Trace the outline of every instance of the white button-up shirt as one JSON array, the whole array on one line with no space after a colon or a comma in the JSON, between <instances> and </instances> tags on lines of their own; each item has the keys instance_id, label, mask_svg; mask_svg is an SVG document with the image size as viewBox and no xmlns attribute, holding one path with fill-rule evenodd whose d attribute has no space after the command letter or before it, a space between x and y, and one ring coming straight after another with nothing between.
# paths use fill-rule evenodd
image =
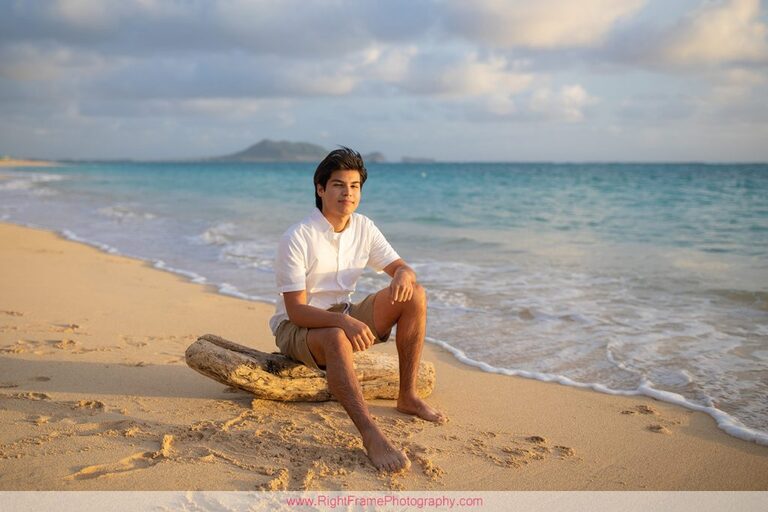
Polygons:
<instances>
[{"instance_id":1,"label":"white button-up shirt","mask_svg":"<svg viewBox=\"0 0 768 512\"><path fill-rule=\"evenodd\" d=\"M274 335L281 321L288 319L282 293L306 290L308 305L325 309L336 303L349 302L358 280L367 265L379 273L389 264L400 258L372 221L364 215L353 213L346 228L341 233L335 233L333 227L316 207L307 218L289 228L281 237L274 266L279 297L276 302L276 313L270 320L270 327Z\"/></svg>"}]
</instances>

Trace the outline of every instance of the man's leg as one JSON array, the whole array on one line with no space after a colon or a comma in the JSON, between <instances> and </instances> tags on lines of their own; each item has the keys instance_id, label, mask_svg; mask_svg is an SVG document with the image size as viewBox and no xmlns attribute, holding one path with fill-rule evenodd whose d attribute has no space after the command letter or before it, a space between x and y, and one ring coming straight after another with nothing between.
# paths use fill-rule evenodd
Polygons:
<instances>
[{"instance_id":1,"label":"man's leg","mask_svg":"<svg viewBox=\"0 0 768 512\"><path fill-rule=\"evenodd\" d=\"M399 369L400 385L397 408L401 412L418 416L426 420L436 422L443 422L447 420L446 416L430 406L416 394L416 382L426 329L427 304L426 293L421 285L415 284L413 297L409 301L392 303L389 294L389 289L382 290L377 293L374 300L374 322L377 333L387 333L396 323L397 327L396 342L399 360Z\"/></svg>"},{"instance_id":2,"label":"man's leg","mask_svg":"<svg viewBox=\"0 0 768 512\"><path fill-rule=\"evenodd\" d=\"M362 394L362 390L354 371L352 355L353 350L343 330L336 328L309 329L307 336L307 344L318 365L326 367L326 375L330 391L346 411L361 434L363 442L369 457L377 468L392 471L396 471L410 467L410 462L405 453L393 446L376 424L370 414Z\"/></svg>"}]
</instances>

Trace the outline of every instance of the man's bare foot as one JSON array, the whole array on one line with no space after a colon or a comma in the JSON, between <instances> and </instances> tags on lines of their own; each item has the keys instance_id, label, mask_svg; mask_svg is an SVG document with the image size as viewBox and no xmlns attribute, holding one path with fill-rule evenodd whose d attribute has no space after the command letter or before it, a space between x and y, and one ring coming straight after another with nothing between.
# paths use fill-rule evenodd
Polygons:
<instances>
[{"instance_id":1,"label":"man's bare foot","mask_svg":"<svg viewBox=\"0 0 768 512\"><path fill-rule=\"evenodd\" d=\"M395 472L409 469L411 464L405 453L394 446L377 427L373 427L368 432L362 433L363 443L370 459L376 468L380 470Z\"/></svg>"},{"instance_id":2,"label":"man's bare foot","mask_svg":"<svg viewBox=\"0 0 768 512\"><path fill-rule=\"evenodd\" d=\"M446 415L430 406L420 398L416 396L405 398L398 398L397 406L397 410L406 414L415 415L425 420L437 423L445 423L448 419Z\"/></svg>"}]
</instances>

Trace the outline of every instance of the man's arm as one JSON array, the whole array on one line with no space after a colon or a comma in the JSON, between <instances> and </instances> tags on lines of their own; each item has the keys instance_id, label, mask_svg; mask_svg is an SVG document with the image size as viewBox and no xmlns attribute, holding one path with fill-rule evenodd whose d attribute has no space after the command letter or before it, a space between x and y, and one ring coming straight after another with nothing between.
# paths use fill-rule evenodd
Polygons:
<instances>
[{"instance_id":1,"label":"man's arm","mask_svg":"<svg viewBox=\"0 0 768 512\"><path fill-rule=\"evenodd\" d=\"M404 260L400 258L389 264L383 269L392 279L389 287L390 293L390 300L393 305L396 302L407 302L413 297L414 287L416 283L416 275L412 268L408 266Z\"/></svg>"},{"instance_id":2,"label":"man's arm","mask_svg":"<svg viewBox=\"0 0 768 512\"><path fill-rule=\"evenodd\" d=\"M354 351L365 350L374 344L375 337L368 326L363 322L342 313L328 311L306 304L306 290L283 293L283 298L290 321L298 326L308 328L316 328L337 327L343 329L352 346Z\"/></svg>"}]
</instances>

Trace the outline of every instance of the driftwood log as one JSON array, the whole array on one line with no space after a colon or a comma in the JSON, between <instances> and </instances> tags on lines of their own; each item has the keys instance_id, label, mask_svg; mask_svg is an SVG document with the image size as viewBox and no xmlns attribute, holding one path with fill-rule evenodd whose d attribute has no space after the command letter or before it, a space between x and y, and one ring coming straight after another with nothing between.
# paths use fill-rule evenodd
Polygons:
<instances>
[{"instance_id":1,"label":"driftwood log","mask_svg":"<svg viewBox=\"0 0 768 512\"><path fill-rule=\"evenodd\" d=\"M328 388L324 372L310 368L277 353L266 353L232 342L211 334L206 334L190 345L185 354L187 364L194 370L223 384L253 393L257 398L286 401L325 401L334 399ZM398 357L369 351L354 353L355 371L366 399L396 399L399 387ZM431 394L435 383L435 371L432 363L421 361L417 379L417 392L422 398Z\"/></svg>"}]
</instances>

